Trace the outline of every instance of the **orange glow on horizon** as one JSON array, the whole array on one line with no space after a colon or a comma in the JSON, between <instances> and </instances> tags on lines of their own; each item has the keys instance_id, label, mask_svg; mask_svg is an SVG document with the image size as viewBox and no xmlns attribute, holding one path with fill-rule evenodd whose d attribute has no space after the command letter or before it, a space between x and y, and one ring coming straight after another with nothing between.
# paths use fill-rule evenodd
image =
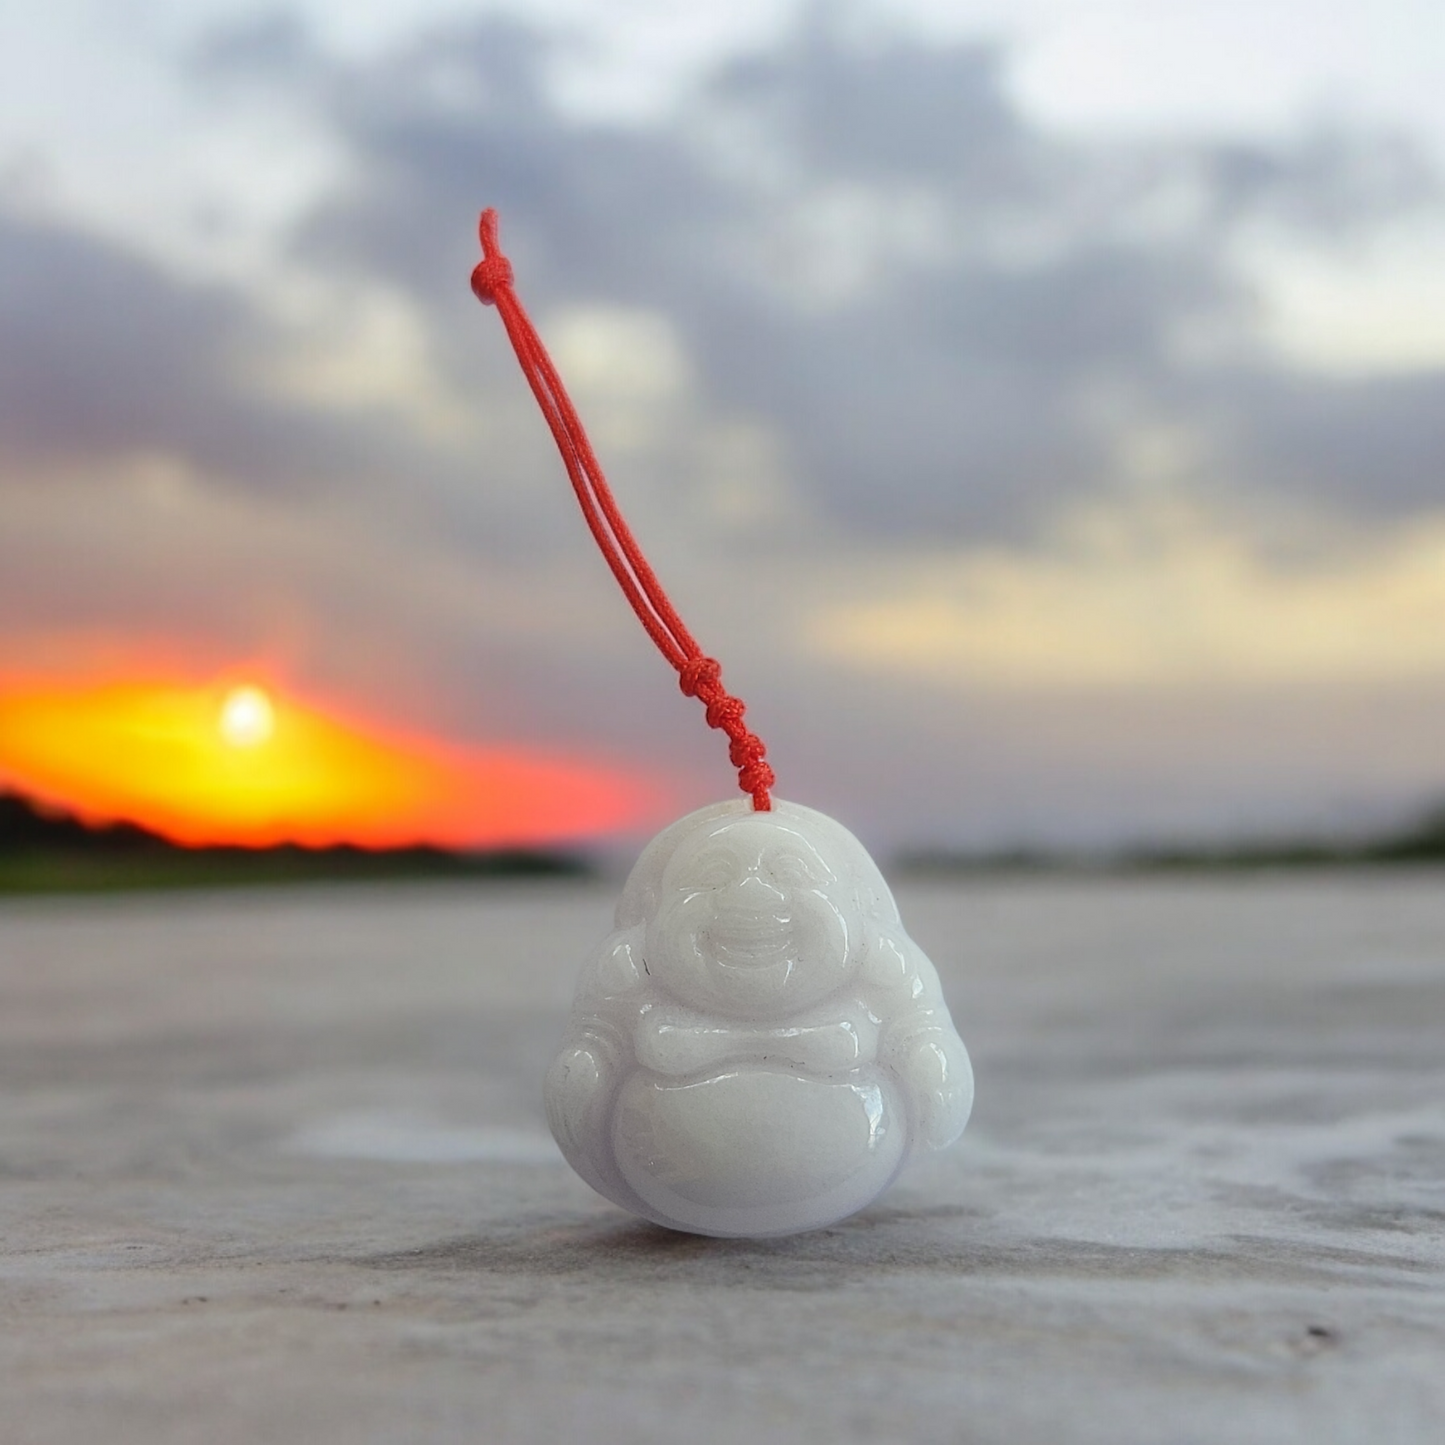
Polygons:
<instances>
[{"instance_id":1,"label":"orange glow on horizon","mask_svg":"<svg viewBox=\"0 0 1445 1445\"><path fill-rule=\"evenodd\" d=\"M428 843L457 848L550 844L594 837L652 821L664 801L659 786L614 767L518 747L465 748L341 718L254 682L225 687L123 682L85 687L16 687L0 689L0 782L95 821L125 818L187 845L353 844L376 848Z\"/></svg>"}]
</instances>

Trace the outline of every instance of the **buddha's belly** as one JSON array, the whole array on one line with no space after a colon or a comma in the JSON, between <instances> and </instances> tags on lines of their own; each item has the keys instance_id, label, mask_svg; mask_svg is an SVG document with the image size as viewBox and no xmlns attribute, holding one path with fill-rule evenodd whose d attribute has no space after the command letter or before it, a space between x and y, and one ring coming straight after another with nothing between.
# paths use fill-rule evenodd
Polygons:
<instances>
[{"instance_id":1,"label":"buddha's belly","mask_svg":"<svg viewBox=\"0 0 1445 1445\"><path fill-rule=\"evenodd\" d=\"M822 1226L857 1211L883 1191L898 1172L906 1147L906 1124L893 1083L874 1069L856 1070L844 1080L827 1080L745 1065L685 1084L638 1069L620 1089L613 1120L614 1157L621 1173L657 1222L692 1232L734 1235L766 1235Z\"/></svg>"}]
</instances>

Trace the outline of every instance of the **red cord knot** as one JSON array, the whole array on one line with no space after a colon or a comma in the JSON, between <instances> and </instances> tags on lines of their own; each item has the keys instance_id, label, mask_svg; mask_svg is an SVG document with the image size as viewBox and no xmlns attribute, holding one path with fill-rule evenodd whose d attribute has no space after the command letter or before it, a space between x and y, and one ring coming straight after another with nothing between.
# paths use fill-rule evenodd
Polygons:
<instances>
[{"instance_id":1,"label":"red cord knot","mask_svg":"<svg viewBox=\"0 0 1445 1445\"><path fill-rule=\"evenodd\" d=\"M739 785L743 791L752 795L755 811L771 810L770 790L775 780L773 770L765 760L765 746L757 736L746 729L744 722L746 707L742 700L730 695L722 685L720 663L704 655L685 659L679 666L679 685L685 695L699 698L705 705L705 717L709 726L723 731L730 741L729 759L739 771Z\"/></svg>"},{"instance_id":2,"label":"red cord knot","mask_svg":"<svg viewBox=\"0 0 1445 1445\"><path fill-rule=\"evenodd\" d=\"M716 660L705 655L686 659L679 668L680 687L684 695L691 697L704 696L704 690L711 691L720 686L721 674L721 664Z\"/></svg>"},{"instance_id":3,"label":"red cord knot","mask_svg":"<svg viewBox=\"0 0 1445 1445\"><path fill-rule=\"evenodd\" d=\"M484 257L473 270L471 276L471 288L479 301L489 305L495 304L497 292L502 288L511 286L513 279L512 267L508 258L499 254L493 254Z\"/></svg>"},{"instance_id":4,"label":"red cord knot","mask_svg":"<svg viewBox=\"0 0 1445 1445\"><path fill-rule=\"evenodd\" d=\"M480 214L478 231L483 258L471 272L471 287L478 300L485 304L494 305L499 291L512 286L513 273L510 261L501 251L498 236L498 217L494 208L488 208Z\"/></svg>"},{"instance_id":5,"label":"red cord knot","mask_svg":"<svg viewBox=\"0 0 1445 1445\"><path fill-rule=\"evenodd\" d=\"M730 735L739 730L746 708L742 701L725 693L715 701L709 701L705 710L705 718L710 727L722 730Z\"/></svg>"},{"instance_id":6,"label":"red cord knot","mask_svg":"<svg viewBox=\"0 0 1445 1445\"><path fill-rule=\"evenodd\" d=\"M756 761L739 769L739 784L742 790L752 795L755 811L771 811L771 798L770 793L775 781L774 771L766 761L760 757Z\"/></svg>"}]
</instances>

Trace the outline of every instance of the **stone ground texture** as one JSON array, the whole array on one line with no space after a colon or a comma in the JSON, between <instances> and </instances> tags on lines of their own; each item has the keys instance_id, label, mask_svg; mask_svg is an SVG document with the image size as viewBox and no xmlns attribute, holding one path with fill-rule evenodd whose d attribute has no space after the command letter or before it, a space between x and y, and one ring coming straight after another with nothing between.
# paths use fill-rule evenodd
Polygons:
<instances>
[{"instance_id":1,"label":"stone ground texture","mask_svg":"<svg viewBox=\"0 0 1445 1445\"><path fill-rule=\"evenodd\" d=\"M999 880L901 890L905 922L935 961L978 1070L979 1106L961 1146L915 1165L879 1204L843 1226L783 1241L736 1243L676 1235L630 1220L590 1193L560 1161L541 1120L540 1080L560 1032L578 959L605 929L611 896L598 887L551 884L363 887L87 901L9 901L0 906L0 1440L9 1445L499 1442L1109 1442L1437 1442L1445 1438L1445 876L1425 873L1179 881Z\"/></svg>"}]
</instances>

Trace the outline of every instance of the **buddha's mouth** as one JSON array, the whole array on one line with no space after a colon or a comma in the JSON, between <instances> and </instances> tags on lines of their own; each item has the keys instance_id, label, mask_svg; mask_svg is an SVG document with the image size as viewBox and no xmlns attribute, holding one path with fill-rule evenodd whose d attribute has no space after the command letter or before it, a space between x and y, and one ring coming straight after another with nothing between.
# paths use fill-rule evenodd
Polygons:
<instances>
[{"instance_id":1,"label":"buddha's mouth","mask_svg":"<svg viewBox=\"0 0 1445 1445\"><path fill-rule=\"evenodd\" d=\"M793 920L789 913L770 910L729 910L723 918L716 918L702 931L700 940L706 953L719 965L727 969L760 970L791 961L795 955Z\"/></svg>"}]
</instances>

